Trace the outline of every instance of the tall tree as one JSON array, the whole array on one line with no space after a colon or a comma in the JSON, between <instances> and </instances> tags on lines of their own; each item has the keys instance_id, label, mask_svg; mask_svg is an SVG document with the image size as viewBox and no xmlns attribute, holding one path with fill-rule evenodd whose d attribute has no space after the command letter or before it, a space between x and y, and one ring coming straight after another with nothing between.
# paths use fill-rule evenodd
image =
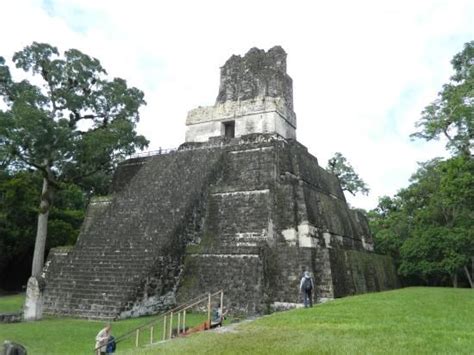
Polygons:
<instances>
[{"instance_id":1,"label":"tall tree","mask_svg":"<svg viewBox=\"0 0 474 355\"><path fill-rule=\"evenodd\" d=\"M392 199L380 199L379 207L369 214L371 225L375 234L374 238L376 247L379 251L391 253L398 260L400 274L407 277L413 277L423 280L428 284L443 284L446 278L450 278L453 286L457 286L458 276L463 274L473 288L472 281L469 270L469 266L474 250L474 161L463 155L446 160L436 159L421 164L417 172L413 175L407 188L403 189Z\"/></svg>"},{"instance_id":2,"label":"tall tree","mask_svg":"<svg viewBox=\"0 0 474 355\"><path fill-rule=\"evenodd\" d=\"M332 158L328 160L328 163L326 169L335 175L338 179L344 192L347 191L353 195L359 192L366 195L369 193L369 189L365 182L360 178L351 165L344 156L340 152L336 152Z\"/></svg>"},{"instance_id":3,"label":"tall tree","mask_svg":"<svg viewBox=\"0 0 474 355\"><path fill-rule=\"evenodd\" d=\"M417 127L421 129L411 136L428 140L437 139L441 136L447 137L447 148L457 154L462 154L469 157L472 153L474 141L474 40L465 44L463 51L455 55L451 62L454 70L454 74L438 94L438 98L423 110L421 119L417 123Z\"/></svg>"},{"instance_id":4,"label":"tall tree","mask_svg":"<svg viewBox=\"0 0 474 355\"><path fill-rule=\"evenodd\" d=\"M19 168L29 167L37 170L42 176L42 190L39 207L36 238L32 269L32 281L37 283L43 266L49 213L53 202L54 191L60 187L62 183L89 184L92 178L112 171L116 164L127 155L147 146L148 140L136 133L135 126L139 119L139 108L145 104L143 92L133 87L128 87L125 80L119 78L109 79L99 61L75 49L67 50L61 55L56 47L47 44L36 42L13 55L13 61L17 68L21 69L30 75L35 81L24 80L15 81L4 58L0 57L0 93L6 105L6 109L0 111L0 141L3 146L0 153ZM31 317L41 318L40 311Z\"/></svg>"},{"instance_id":5,"label":"tall tree","mask_svg":"<svg viewBox=\"0 0 474 355\"><path fill-rule=\"evenodd\" d=\"M419 165L421 166L411 179L412 185L398 193L404 201L407 214L413 218L413 226L411 232L411 236L401 248L402 262L400 268L401 273L406 275L417 273L425 277L440 275L447 275L451 278L453 285L457 287L457 281L460 271L464 273L467 278L471 283L469 272L465 272L471 257L474 253L474 162L469 158L461 156L445 160L435 159Z\"/></svg>"}]
</instances>

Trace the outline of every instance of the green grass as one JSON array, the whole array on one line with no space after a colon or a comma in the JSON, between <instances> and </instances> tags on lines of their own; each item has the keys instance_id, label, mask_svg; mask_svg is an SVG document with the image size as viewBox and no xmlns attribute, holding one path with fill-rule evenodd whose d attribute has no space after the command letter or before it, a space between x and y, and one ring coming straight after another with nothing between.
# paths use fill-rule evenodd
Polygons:
<instances>
[{"instance_id":1,"label":"green grass","mask_svg":"<svg viewBox=\"0 0 474 355\"><path fill-rule=\"evenodd\" d=\"M139 354L199 354L203 353L222 354L394 354L437 354L474 353L474 291L466 289L426 288L408 288L388 292L368 294L340 299L309 309L301 309L275 314L238 326L235 332L219 333L209 332L170 341L152 348L142 350Z\"/></svg>"},{"instance_id":2,"label":"green grass","mask_svg":"<svg viewBox=\"0 0 474 355\"><path fill-rule=\"evenodd\" d=\"M79 319L52 317L45 317L45 319L35 322L27 322L7 324L0 323L0 347L4 340L9 340L17 342L23 345L27 348L29 354L66 354L70 355L79 354L92 354L92 350L95 344L95 337L99 330L103 328L105 322ZM137 327L157 318L149 317L136 318L112 322L112 334L117 337L122 335ZM118 343L118 353L133 353L135 349L135 333L126 339ZM186 317L187 321L187 325L192 326L204 322L206 318L206 314L192 314L188 313ZM150 328L148 327L140 332L139 337L139 342L141 346L150 343ZM154 339L161 338L163 332L162 319L154 327ZM3 301L3 297L0 297L0 305ZM174 324L176 324L176 318L174 318Z\"/></svg>"},{"instance_id":3,"label":"green grass","mask_svg":"<svg viewBox=\"0 0 474 355\"><path fill-rule=\"evenodd\" d=\"M25 297L25 295L23 294L18 294L16 295L1 296L0 299L0 313L9 313L18 312L22 310L23 305Z\"/></svg>"},{"instance_id":4,"label":"green grass","mask_svg":"<svg viewBox=\"0 0 474 355\"><path fill-rule=\"evenodd\" d=\"M437 354L474 353L474 291L466 289L428 288L408 288L388 292L368 294L340 299L309 309L300 309L266 316L251 322L239 324L230 332L203 332L152 346L143 346L139 349L133 348L134 338L118 344L118 354L205 354L286 354L290 353L309 354L379 354L384 353ZM0 343L5 339L15 340L26 345L30 354L89 354L95 335L102 326L101 322L59 318L51 318L38 322L0 325ZM144 318L113 322L113 334L118 335L148 320ZM143 334L141 344L145 343L149 335Z\"/></svg>"}]
</instances>

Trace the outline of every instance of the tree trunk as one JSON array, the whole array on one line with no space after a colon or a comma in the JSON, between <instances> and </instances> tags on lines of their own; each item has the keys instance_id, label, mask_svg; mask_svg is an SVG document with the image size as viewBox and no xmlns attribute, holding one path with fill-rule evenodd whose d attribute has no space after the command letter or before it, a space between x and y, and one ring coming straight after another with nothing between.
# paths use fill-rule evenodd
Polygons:
<instances>
[{"instance_id":1,"label":"tree trunk","mask_svg":"<svg viewBox=\"0 0 474 355\"><path fill-rule=\"evenodd\" d=\"M471 259L472 265L471 263L472 268L471 266L471 273L472 271L471 275L471 279L474 280L474 256L472 256Z\"/></svg>"},{"instance_id":2,"label":"tree trunk","mask_svg":"<svg viewBox=\"0 0 474 355\"><path fill-rule=\"evenodd\" d=\"M458 277L457 272L451 275L453 286L455 288L459 287L458 286Z\"/></svg>"},{"instance_id":3,"label":"tree trunk","mask_svg":"<svg viewBox=\"0 0 474 355\"><path fill-rule=\"evenodd\" d=\"M464 269L464 270L468 279L469 283L471 288L474 288L473 281L471 277L470 273L467 266L465 264Z\"/></svg>"},{"instance_id":4,"label":"tree trunk","mask_svg":"<svg viewBox=\"0 0 474 355\"><path fill-rule=\"evenodd\" d=\"M43 177L43 184L39 209L37 229L32 267L32 275L28 281L24 310L24 320L39 320L42 318L43 296L44 281L41 274L43 269L45 248L47 235L47 228L49 212L51 205L52 187L47 177Z\"/></svg>"},{"instance_id":5,"label":"tree trunk","mask_svg":"<svg viewBox=\"0 0 474 355\"><path fill-rule=\"evenodd\" d=\"M43 185L40 204L39 209L37 229L34 252L32 267L32 276L37 277L41 276L42 268L43 270L45 248L47 235L47 228L49 213L51 202L51 187L47 178L43 178Z\"/></svg>"}]
</instances>

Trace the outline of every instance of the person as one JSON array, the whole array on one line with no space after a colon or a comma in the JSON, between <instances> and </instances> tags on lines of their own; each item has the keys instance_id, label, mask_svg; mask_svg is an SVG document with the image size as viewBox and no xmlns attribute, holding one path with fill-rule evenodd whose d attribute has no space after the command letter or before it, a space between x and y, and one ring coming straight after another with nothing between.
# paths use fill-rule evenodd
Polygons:
<instances>
[{"instance_id":1,"label":"person","mask_svg":"<svg viewBox=\"0 0 474 355\"><path fill-rule=\"evenodd\" d=\"M107 346L109 339L111 335L111 324L107 323L105 327L99 331L99 332L96 337L96 341L95 348L98 355L107 354Z\"/></svg>"},{"instance_id":2,"label":"person","mask_svg":"<svg viewBox=\"0 0 474 355\"><path fill-rule=\"evenodd\" d=\"M314 288L314 284L313 279L308 271L305 271L303 276L300 282L300 290L303 294L304 302L304 306L305 308L310 307L312 307L312 292Z\"/></svg>"},{"instance_id":3,"label":"person","mask_svg":"<svg viewBox=\"0 0 474 355\"><path fill-rule=\"evenodd\" d=\"M3 350L0 350L0 354L5 355L27 355L27 351L25 347L23 345L7 340L5 340L3 346Z\"/></svg>"},{"instance_id":4,"label":"person","mask_svg":"<svg viewBox=\"0 0 474 355\"><path fill-rule=\"evenodd\" d=\"M221 326L222 326L223 320L225 319L224 315L225 317L226 311L225 313L218 302L212 312L211 319L211 329L214 328Z\"/></svg>"}]
</instances>

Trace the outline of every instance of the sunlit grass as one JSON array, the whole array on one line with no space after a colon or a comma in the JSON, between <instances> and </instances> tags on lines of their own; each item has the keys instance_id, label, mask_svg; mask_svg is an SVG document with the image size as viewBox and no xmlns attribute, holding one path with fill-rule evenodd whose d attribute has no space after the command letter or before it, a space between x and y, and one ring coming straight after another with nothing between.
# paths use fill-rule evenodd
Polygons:
<instances>
[{"instance_id":1,"label":"sunlit grass","mask_svg":"<svg viewBox=\"0 0 474 355\"><path fill-rule=\"evenodd\" d=\"M239 324L229 332L203 332L149 346L149 327L140 333L140 348L135 348L135 335L118 344L117 354L205 354L355 354L391 354L395 353L412 354L439 354L474 353L474 291L469 289L429 288L408 288L393 291L343 298L309 309L300 309L266 316L251 322ZM0 344L6 338L26 345L30 354L91 354L95 336L102 326L102 322L63 318L49 318L38 322L0 325ZM141 318L113 322L113 335L120 335L153 318ZM189 314L187 319L196 325L206 317L199 314ZM154 328L155 339L161 339L162 326L160 321Z\"/></svg>"},{"instance_id":2,"label":"sunlit grass","mask_svg":"<svg viewBox=\"0 0 474 355\"><path fill-rule=\"evenodd\" d=\"M199 353L228 354L368 354L391 354L395 353L424 354L439 354L474 353L474 291L466 289L428 288L409 288L394 291L362 295L340 299L309 309L300 309L271 315L237 327L236 332L217 333L209 332L199 334L182 339L178 339L143 350L140 354L195 354Z\"/></svg>"}]
</instances>

